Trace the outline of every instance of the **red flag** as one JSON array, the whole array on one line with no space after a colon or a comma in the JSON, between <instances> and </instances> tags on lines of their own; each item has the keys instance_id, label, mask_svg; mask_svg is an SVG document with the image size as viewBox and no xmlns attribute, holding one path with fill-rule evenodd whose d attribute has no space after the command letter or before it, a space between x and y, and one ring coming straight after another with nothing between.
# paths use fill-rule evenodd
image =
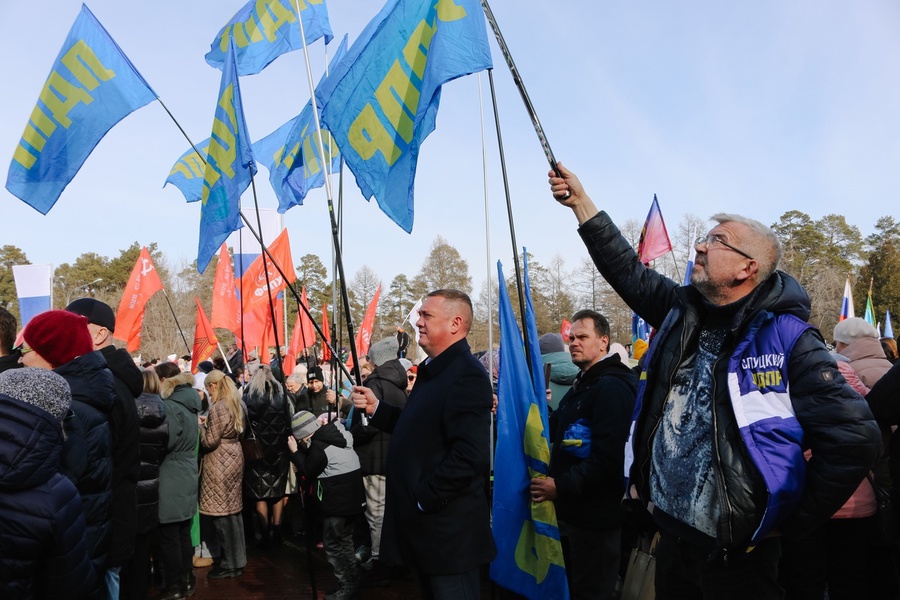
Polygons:
<instances>
[{"instance_id":1,"label":"red flag","mask_svg":"<svg viewBox=\"0 0 900 600\"><path fill-rule=\"evenodd\" d=\"M306 309L300 308L291 339L287 354L290 358L291 366L296 362L296 358L302 354L303 350L311 346L315 343L315 331L312 320L309 315L309 307L305 286L301 292L301 305Z\"/></svg>"},{"instance_id":2,"label":"red flag","mask_svg":"<svg viewBox=\"0 0 900 600\"><path fill-rule=\"evenodd\" d=\"M283 278L276 268L271 259L266 255L265 262L268 272L268 277L263 265L264 254L259 255L243 274L240 280L241 296L245 313L255 311L260 305L268 305L269 294L274 296L296 280L296 273L293 266L287 229L284 229L268 248L269 252L287 279Z\"/></svg>"},{"instance_id":3,"label":"red flag","mask_svg":"<svg viewBox=\"0 0 900 600\"><path fill-rule=\"evenodd\" d=\"M119 305L116 317L116 330L113 337L127 342L127 351L132 352L138 350L140 346L140 336L146 303L152 295L164 288L146 247L142 247L140 254L132 271L124 293Z\"/></svg>"},{"instance_id":4,"label":"red flag","mask_svg":"<svg viewBox=\"0 0 900 600\"><path fill-rule=\"evenodd\" d=\"M191 373L197 374L199 363L209 359L217 347L218 340L198 298L195 297L197 307L195 333L191 358Z\"/></svg>"},{"instance_id":5,"label":"red flag","mask_svg":"<svg viewBox=\"0 0 900 600\"><path fill-rule=\"evenodd\" d=\"M356 348L357 356L362 357L367 353L371 344L371 336L374 325L375 315L380 294L381 286L379 285L376 289L373 298L368 307L364 318L356 337ZM350 361L352 364L352 355Z\"/></svg>"},{"instance_id":6,"label":"red flag","mask_svg":"<svg viewBox=\"0 0 900 600\"><path fill-rule=\"evenodd\" d=\"M570 335L571 323L567 319L563 319L561 326L560 333L563 339L564 344L567 344L569 341Z\"/></svg>"},{"instance_id":7,"label":"red flag","mask_svg":"<svg viewBox=\"0 0 900 600\"><path fill-rule=\"evenodd\" d=\"M322 312L322 331L324 335L323 354L323 361L329 361L331 358L331 353L330 349L331 339L330 329L328 319L328 314L327 305L323 303Z\"/></svg>"},{"instance_id":8,"label":"red flag","mask_svg":"<svg viewBox=\"0 0 900 600\"><path fill-rule=\"evenodd\" d=\"M659 207L656 195L655 195L649 212L641 233L638 250L639 260L645 265L668 252L672 251L672 247L662 215Z\"/></svg>"},{"instance_id":9,"label":"red flag","mask_svg":"<svg viewBox=\"0 0 900 600\"><path fill-rule=\"evenodd\" d=\"M211 313L211 326L230 330L236 337L240 337L240 314L241 310L236 288L232 260L224 242L220 250L215 276Z\"/></svg>"}]
</instances>

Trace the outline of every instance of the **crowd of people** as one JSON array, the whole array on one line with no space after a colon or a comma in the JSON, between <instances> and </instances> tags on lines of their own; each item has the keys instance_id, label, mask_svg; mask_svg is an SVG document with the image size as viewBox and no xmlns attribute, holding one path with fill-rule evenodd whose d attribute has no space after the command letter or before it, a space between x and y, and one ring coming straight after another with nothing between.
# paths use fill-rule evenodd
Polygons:
<instances>
[{"instance_id":1,"label":"crowd of people","mask_svg":"<svg viewBox=\"0 0 900 600\"><path fill-rule=\"evenodd\" d=\"M415 365L407 358L410 336L400 327L359 357L360 385L312 354L287 373L232 345L226 354L192 367L176 357L138 366L127 352L111 344L116 318L110 306L88 297L31 318L16 348L16 319L0 309L0 598L146 598L155 584L160 600L192 596L199 567L212 579L242 577L249 542L264 551L298 532L322 548L338 582L326 600L358 599L364 586L390 586L392 578L417 576L422 599L480 599L485 569L497 552L491 528L491 427L501 366L497 348L474 354L467 339L473 320L472 300L459 290L429 292L419 308L417 345L427 358ZM809 298L797 281L777 269L782 249L772 230L755 220L734 214L715 214L712 231L698 239L690 285L681 285L646 267L606 213L598 210L574 174L561 165L548 179L554 199L573 210L588 253L602 276L654 332L628 349L612 341L607 317L591 309L573 314L567 340L553 332L539 339L546 376L550 447L548 473L532 477L526 491L534 508L553 502L571 598L613 600L619 597L630 551L642 537L655 535L655 597L658 599L876 599L900 597L900 374L896 343L859 318L843 319L834 329L832 347L809 322Z\"/></svg>"}]
</instances>

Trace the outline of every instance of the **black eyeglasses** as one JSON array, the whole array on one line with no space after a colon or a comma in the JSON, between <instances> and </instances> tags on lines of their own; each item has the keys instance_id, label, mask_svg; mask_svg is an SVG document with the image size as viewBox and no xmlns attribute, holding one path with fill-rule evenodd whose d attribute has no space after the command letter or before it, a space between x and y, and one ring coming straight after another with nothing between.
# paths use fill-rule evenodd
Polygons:
<instances>
[{"instance_id":1,"label":"black eyeglasses","mask_svg":"<svg viewBox=\"0 0 900 600\"><path fill-rule=\"evenodd\" d=\"M755 260L754 258L745 252L728 243L720 236L716 234L709 234L705 236L698 237L695 241L695 245L705 244L709 247L718 244L737 253L742 256L750 260Z\"/></svg>"}]
</instances>

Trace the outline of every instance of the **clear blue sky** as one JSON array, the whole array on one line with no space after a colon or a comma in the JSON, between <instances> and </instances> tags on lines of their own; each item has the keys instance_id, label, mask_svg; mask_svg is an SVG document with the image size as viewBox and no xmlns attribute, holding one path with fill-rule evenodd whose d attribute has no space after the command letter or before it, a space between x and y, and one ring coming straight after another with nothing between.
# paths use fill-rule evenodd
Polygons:
<instances>
[{"instance_id":1,"label":"clear blue sky","mask_svg":"<svg viewBox=\"0 0 900 600\"><path fill-rule=\"evenodd\" d=\"M618 221L644 219L655 192L671 231L686 212L705 217L720 211L743 213L772 224L787 210L798 209L818 218L831 213L843 214L866 234L879 216L896 213L900 174L900 4L886 0L728 3L700 0L690 3L575 0L552 2L494 0L492 6L558 159L577 172L596 201ZM176 268L196 258L200 206L186 204L175 187L161 188L172 164L186 148L186 142L157 102L129 115L104 138L47 217L1 189L0 243L20 246L33 263L69 263L85 251L113 257L136 240L143 245L156 242ZM478 77L470 76L445 86L437 128L422 147L416 184L416 222L410 236L362 198L349 172L344 182L344 259L348 278L364 263L376 270L386 286L397 273L416 274L435 236L441 234L468 259L477 288L485 278L484 190ZM196 142L208 137L221 74L203 61L212 39L244 0L159 0L155 2L91 0L88 5ZM497 90L519 242L545 264L558 252L572 269L586 254L575 231L574 216L551 200L546 186L547 165L504 61L492 39ZM81 5L76 0L4 0L0 5L5 82L0 99L0 155L4 173L52 63ZM298 113L310 97L302 54L283 55L260 74L241 79L250 136L256 141ZM328 261L330 238L324 190L317 190L285 215L295 258L312 251ZM481 76L487 130L492 260L502 259L511 274L509 233L486 75ZM336 40L347 31L351 42L382 6L381 0L327 0ZM257 182L262 207L277 205L263 168ZM320 41L312 47L312 67L317 81L326 64Z\"/></svg>"}]
</instances>

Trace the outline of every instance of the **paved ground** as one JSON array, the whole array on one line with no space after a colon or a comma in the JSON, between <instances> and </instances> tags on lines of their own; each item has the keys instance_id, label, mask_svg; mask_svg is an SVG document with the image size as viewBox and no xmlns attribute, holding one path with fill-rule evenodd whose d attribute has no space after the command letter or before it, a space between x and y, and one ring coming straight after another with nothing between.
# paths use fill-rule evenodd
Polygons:
<instances>
[{"instance_id":1,"label":"paved ground","mask_svg":"<svg viewBox=\"0 0 900 600\"><path fill-rule=\"evenodd\" d=\"M324 550L314 549L312 554L318 595L313 596L304 537L288 539L280 546L264 551L248 545L248 564L241 577L221 580L209 580L206 576L211 568L195 568L196 590L193 600L289 600L322 599L326 589L336 584L331 569L325 559ZM418 584L414 581L393 580L388 587L363 589L360 596L364 600L405 600L419 597ZM492 598L490 586L486 581L482 589L482 598ZM156 590L151 590L150 599L156 596Z\"/></svg>"}]
</instances>

